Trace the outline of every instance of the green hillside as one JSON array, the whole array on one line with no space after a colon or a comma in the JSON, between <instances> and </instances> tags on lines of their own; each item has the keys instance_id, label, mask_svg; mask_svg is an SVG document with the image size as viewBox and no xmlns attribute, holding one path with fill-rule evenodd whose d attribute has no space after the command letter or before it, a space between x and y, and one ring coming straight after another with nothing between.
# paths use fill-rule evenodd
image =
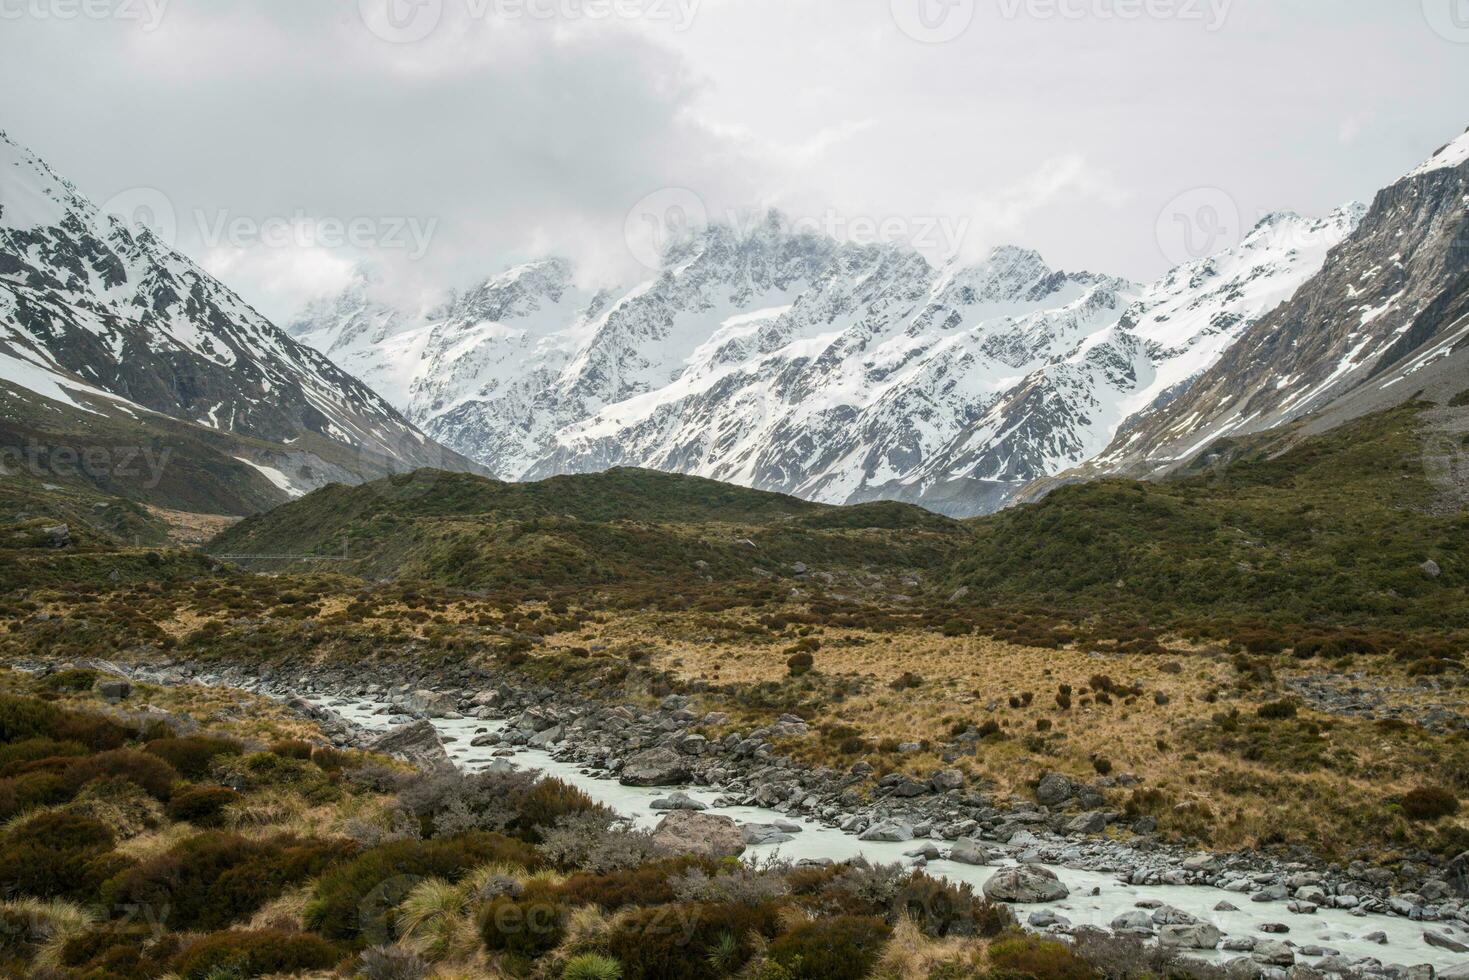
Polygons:
<instances>
[{"instance_id":1,"label":"green hillside","mask_svg":"<svg viewBox=\"0 0 1469 980\"><path fill-rule=\"evenodd\" d=\"M665 583L676 586L751 580L789 573L799 562L813 570L891 574L944 567L967 536L961 524L913 507L888 503L837 508L698 478L634 469L615 469L604 473L553 478L539 483L509 484L469 475L424 470L356 487L333 485L269 512L246 519L210 543L209 552L226 555L342 555L337 570L366 577L418 580L461 588L504 589ZM253 560L249 567L288 568L290 560Z\"/></svg>"},{"instance_id":2,"label":"green hillside","mask_svg":"<svg viewBox=\"0 0 1469 980\"><path fill-rule=\"evenodd\" d=\"M970 522L973 542L945 578L948 588L968 587L970 598L986 603L1042 606L1077 614L1118 613L1156 623L1192 618L1260 619L1300 623L1368 624L1401 628L1469 628L1469 518L1441 477L1444 418L1456 412L1416 403L1366 417L1281 451L1282 434L1214 446L1203 458L1218 461L1164 482L1103 481L1062 487L1041 501ZM1430 559L1439 568L1436 577L1423 567Z\"/></svg>"}]
</instances>

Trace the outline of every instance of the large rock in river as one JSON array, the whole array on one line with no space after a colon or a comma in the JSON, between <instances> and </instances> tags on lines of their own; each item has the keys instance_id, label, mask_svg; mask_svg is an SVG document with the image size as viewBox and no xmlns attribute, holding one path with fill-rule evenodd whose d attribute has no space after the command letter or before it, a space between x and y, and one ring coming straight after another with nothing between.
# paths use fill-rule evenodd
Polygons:
<instances>
[{"instance_id":1,"label":"large rock in river","mask_svg":"<svg viewBox=\"0 0 1469 980\"><path fill-rule=\"evenodd\" d=\"M741 831L732 819L726 816L687 810L675 810L664 817L654 830L653 839L659 846L674 853L714 858L737 857L747 848Z\"/></svg>"},{"instance_id":2,"label":"large rock in river","mask_svg":"<svg viewBox=\"0 0 1469 980\"><path fill-rule=\"evenodd\" d=\"M983 886L983 893L989 900L1023 904L1034 904L1060 900L1069 896L1069 890L1049 869L1035 865L1000 868Z\"/></svg>"},{"instance_id":3,"label":"large rock in river","mask_svg":"<svg viewBox=\"0 0 1469 980\"><path fill-rule=\"evenodd\" d=\"M444 748L437 732L429 721L419 721L392 729L370 744L370 750L397 758L430 772L451 772L455 767Z\"/></svg>"},{"instance_id":4,"label":"large rock in river","mask_svg":"<svg viewBox=\"0 0 1469 980\"><path fill-rule=\"evenodd\" d=\"M618 779L623 785L643 787L654 787L678 785L688 782L691 776L683 756L668 747L658 747L636 754L626 760Z\"/></svg>"}]
</instances>

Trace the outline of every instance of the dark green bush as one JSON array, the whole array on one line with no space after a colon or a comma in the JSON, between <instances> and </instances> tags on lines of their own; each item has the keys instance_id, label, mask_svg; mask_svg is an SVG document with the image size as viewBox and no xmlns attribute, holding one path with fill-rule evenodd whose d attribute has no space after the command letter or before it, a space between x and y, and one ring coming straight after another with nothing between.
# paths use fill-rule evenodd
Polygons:
<instances>
[{"instance_id":1,"label":"dark green bush","mask_svg":"<svg viewBox=\"0 0 1469 980\"><path fill-rule=\"evenodd\" d=\"M271 930L219 932L206 937L191 945L171 960L170 967L185 980L204 980L211 977L252 978L267 975L329 970L345 957L344 950L314 935Z\"/></svg>"},{"instance_id":2,"label":"dark green bush","mask_svg":"<svg viewBox=\"0 0 1469 980\"><path fill-rule=\"evenodd\" d=\"M269 750L272 754L286 758L301 760L311 760L314 746L308 741L291 739L279 741L270 745Z\"/></svg>"},{"instance_id":3,"label":"dark green bush","mask_svg":"<svg viewBox=\"0 0 1469 980\"><path fill-rule=\"evenodd\" d=\"M64 713L58 720L53 729L53 736L59 740L80 742L93 751L102 752L121 748L134 733L111 719L88 713Z\"/></svg>"},{"instance_id":4,"label":"dark green bush","mask_svg":"<svg viewBox=\"0 0 1469 980\"><path fill-rule=\"evenodd\" d=\"M38 771L0 781L0 820L6 820L22 814L35 807L63 803L72 796L63 785L61 777L54 771Z\"/></svg>"},{"instance_id":5,"label":"dark green bush","mask_svg":"<svg viewBox=\"0 0 1469 980\"><path fill-rule=\"evenodd\" d=\"M1401 802L1402 811L1409 819L1417 821L1432 821L1458 813L1460 806L1457 796L1448 788L1440 786L1422 786L1405 793Z\"/></svg>"},{"instance_id":6,"label":"dark green bush","mask_svg":"<svg viewBox=\"0 0 1469 980\"><path fill-rule=\"evenodd\" d=\"M86 753L86 747L75 741L62 742L49 738L31 738L0 747L0 777L9 777L35 770L29 764L48 759L58 760L80 756Z\"/></svg>"},{"instance_id":7,"label":"dark green bush","mask_svg":"<svg viewBox=\"0 0 1469 980\"><path fill-rule=\"evenodd\" d=\"M239 755L244 750L240 743L231 739L196 736L154 739L145 745L145 750L169 763L183 777L192 781L198 781L208 776L214 761L217 757Z\"/></svg>"},{"instance_id":8,"label":"dark green bush","mask_svg":"<svg viewBox=\"0 0 1469 980\"><path fill-rule=\"evenodd\" d=\"M513 806L519 815L509 823L508 829L530 842L540 842L542 831L552 828L564 818L581 814L606 813L605 809L582 790L558 779L549 777L538 780Z\"/></svg>"},{"instance_id":9,"label":"dark green bush","mask_svg":"<svg viewBox=\"0 0 1469 980\"><path fill-rule=\"evenodd\" d=\"M1296 717L1298 710L1297 704L1290 700L1279 700L1261 705L1257 710L1257 716L1264 720L1282 720Z\"/></svg>"},{"instance_id":10,"label":"dark green bush","mask_svg":"<svg viewBox=\"0 0 1469 980\"><path fill-rule=\"evenodd\" d=\"M799 677L810 673L814 665L814 658L810 652L799 652L789 657L786 663L790 677Z\"/></svg>"},{"instance_id":11,"label":"dark green bush","mask_svg":"<svg viewBox=\"0 0 1469 980\"><path fill-rule=\"evenodd\" d=\"M89 782L98 779L126 779L160 801L167 801L178 778L177 770L157 756L131 749L117 749L81 758L69 765L62 775L63 786L73 795Z\"/></svg>"},{"instance_id":12,"label":"dark green bush","mask_svg":"<svg viewBox=\"0 0 1469 980\"><path fill-rule=\"evenodd\" d=\"M988 959L993 973L1019 977L1031 977L1037 980L1100 980L1101 974L1063 943L1034 936L1016 934L996 941L988 949Z\"/></svg>"},{"instance_id":13,"label":"dark green bush","mask_svg":"<svg viewBox=\"0 0 1469 980\"><path fill-rule=\"evenodd\" d=\"M64 714L53 705L31 698L0 694L0 744L41 737L53 737L58 723Z\"/></svg>"},{"instance_id":14,"label":"dark green bush","mask_svg":"<svg viewBox=\"0 0 1469 980\"><path fill-rule=\"evenodd\" d=\"M481 937L488 951L535 959L557 947L565 937L568 906L559 900L554 889L532 881L519 896L500 895L487 902L480 911L479 924Z\"/></svg>"},{"instance_id":15,"label":"dark green bush","mask_svg":"<svg viewBox=\"0 0 1469 980\"><path fill-rule=\"evenodd\" d=\"M103 881L118 869L117 861L110 859L114 835L105 825L94 819L62 813L45 813L30 819L11 830L0 842L0 894L87 901L92 898Z\"/></svg>"},{"instance_id":16,"label":"dark green bush","mask_svg":"<svg viewBox=\"0 0 1469 980\"><path fill-rule=\"evenodd\" d=\"M218 786L198 786L175 792L167 805L166 812L171 820L188 822L202 828L217 827L222 823L224 808L242 798L239 794L227 788Z\"/></svg>"},{"instance_id":17,"label":"dark green bush","mask_svg":"<svg viewBox=\"0 0 1469 980\"><path fill-rule=\"evenodd\" d=\"M323 875L306 913L306 925L329 939L355 943L382 943L394 938L391 926L394 908L415 884L430 876L456 881L473 868L496 860L531 868L540 866L539 856L531 846L499 834L476 832L455 837L424 841L399 841L377 847Z\"/></svg>"},{"instance_id":18,"label":"dark green bush","mask_svg":"<svg viewBox=\"0 0 1469 980\"><path fill-rule=\"evenodd\" d=\"M285 837L254 841L229 833L208 832L186 840L167 851L117 875L103 887L104 901L111 906L169 908L169 924L172 928L205 931L223 928L250 914L292 886L322 873L326 868L352 855L349 842Z\"/></svg>"},{"instance_id":19,"label":"dark green bush","mask_svg":"<svg viewBox=\"0 0 1469 980\"><path fill-rule=\"evenodd\" d=\"M624 965L624 980L716 980L738 972L750 959L755 949L752 937L774 938L779 931L778 908L773 903L754 906L743 904L669 904L627 912L602 939L604 951Z\"/></svg>"},{"instance_id":20,"label":"dark green bush","mask_svg":"<svg viewBox=\"0 0 1469 980\"><path fill-rule=\"evenodd\" d=\"M166 972L166 966L155 957L155 952L165 958L174 954L178 947L178 940L172 936L155 943L152 929L147 923L140 923L104 927L70 939L60 949L60 963L72 971L66 976L74 976L82 980L149 980Z\"/></svg>"},{"instance_id":21,"label":"dark green bush","mask_svg":"<svg viewBox=\"0 0 1469 980\"><path fill-rule=\"evenodd\" d=\"M89 691L94 687L99 675L94 669L67 669L43 677L38 686L47 691L73 693Z\"/></svg>"},{"instance_id":22,"label":"dark green bush","mask_svg":"<svg viewBox=\"0 0 1469 980\"><path fill-rule=\"evenodd\" d=\"M807 922L776 938L769 946L768 957L783 969L788 980L863 980L875 964L891 934L891 928L880 918L859 916L836 916Z\"/></svg>"},{"instance_id":23,"label":"dark green bush","mask_svg":"<svg viewBox=\"0 0 1469 980\"><path fill-rule=\"evenodd\" d=\"M631 905L651 905L668 903L676 900L671 879L693 868L701 868L710 873L714 870L710 862L689 856L647 863L631 869L603 874L582 873L570 876L559 887L557 893L560 900L571 906L595 905L609 912Z\"/></svg>"},{"instance_id":24,"label":"dark green bush","mask_svg":"<svg viewBox=\"0 0 1469 980\"><path fill-rule=\"evenodd\" d=\"M912 919L925 934L935 937L958 936L993 937L1015 927L1015 918L1006 906L994 904L976 895L971 885L953 883L915 871L898 889L889 914L890 919L901 915Z\"/></svg>"}]
</instances>

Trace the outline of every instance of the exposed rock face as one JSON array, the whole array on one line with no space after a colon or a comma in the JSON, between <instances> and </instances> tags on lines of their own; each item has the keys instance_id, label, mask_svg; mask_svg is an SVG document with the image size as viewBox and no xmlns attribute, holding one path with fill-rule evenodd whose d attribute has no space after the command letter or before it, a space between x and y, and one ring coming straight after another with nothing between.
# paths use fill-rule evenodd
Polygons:
<instances>
[{"instance_id":1,"label":"exposed rock face","mask_svg":"<svg viewBox=\"0 0 1469 980\"><path fill-rule=\"evenodd\" d=\"M712 858L736 857L744 852L746 845L740 830L730 817L688 810L674 810L661 820L654 831L653 839L657 844L674 853L682 855L686 854Z\"/></svg>"},{"instance_id":2,"label":"exposed rock face","mask_svg":"<svg viewBox=\"0 0 1469 980\"><path fill-rule=\"evenodd\" d=\"M644 751L633 756L626 761L618 779L623 785L643 787L657 787L679 785L689 782L690 776L686 758L673 750L665 747L659 747Z\"/></svg>"},{"instance_id":3,"label":"exposed rock face","mask_svg":"<svg viewBox=\"0 0 1469 980\"><path fill-rule=\"evenodd\" d=\"M433 725L427 721L418 721L393 729L371 743L371 750L401 759L429 772L454 770L454 766L443 746L439 736Z\"/></svg>"},{"instance_id":4,"label":"exposed rock face","mask_svg":"<svg viewBox=\"0 0 1469 980\"><path fill-rule=\"evenodd\" d=\"M99 696L111 703L117 703L127 699L131 693L131 685L127 680L119 679L103 679L96 682L95 689Z\"/></svg>"},{"instance_id":5,"label":"exposed rock face","mask_svg":"<svg viewBox=\"0 0 1469 980\"><path fill-rule=\"evenodd\" d=\"M1380 192L1356 229L1329 254L1320 272L1303 284L1288 301L1247 329L1217 362L1180 395L1121 428L1109 448L1092 464L1095 470L1144 474L1187 460L1216 440L1268 429L1315 412L1326 414L1308 427L1310 431L1409 399L1429 389L1450 396L1462 388L1465 352L1461 340L1469 311L1469 220L1462 201L1469 192L1469 160L1465 156L1468 133L1423 166Z\"/></svg>"},{"instance_id":6,"label":"exposed rock face","mask_svg":"<svg viewBox=\"0 0 1469 980\"><path fill-rule=\"evenodd\" d=\"M1075 784L1067 777L1058 773L1051 772L1044 775L1037 786L1036 793L1037 800L1044 805L1053 806L1064 802L1076 794Z\"/></svg>"},{"instance_id":7,"label":"exposed rock face","mask_svg":"<svg viewBox=\"0 0 1469 980\"><path fill-rule=\"evenodd\" d=\"M1047 868L1036 865L1021 865L999 869L983 886L983 894L991 900L1023 904L1034 904L1061 900L1069 896L1069 889Z\"/></svg>"},{"instance_id":8,"label":"exposed rock face","mask_svg":"<svg viewBox=\"0 0 1469 980\"><path fill-rule=\"evenodd\" d=\"M295 341L167 242L167 216L153 211L154 227L146 228L134 220L161 202L140 200L125 218L106 213L35 155L0 132L0 376L54 405L75 406L125 422L136 422L143 409L202 428L195 437L230 449L223 458L240 467L237 480L262 476L235 456L270 464L270 504L334 481L355 482L421 466L468 470L468 462L428 440L385 400L319 352ZM272 444L243 443L223 436L245 436Z\"/></svg>"},{"instance_id":9,"label":"exposed rock face","mask_svg":"<svg viewBox=\"0 0 1469 980\"><path fill-rule=\"evenodd\" d=\"M1218 929L1209 923L1198 922L1191 924L1166 925L1161 927L1158 936L1159 945L1170 947L1205 950L1211 950L1217 947L1223 937L1223 933Z\"/></svg>"}]
</instances>

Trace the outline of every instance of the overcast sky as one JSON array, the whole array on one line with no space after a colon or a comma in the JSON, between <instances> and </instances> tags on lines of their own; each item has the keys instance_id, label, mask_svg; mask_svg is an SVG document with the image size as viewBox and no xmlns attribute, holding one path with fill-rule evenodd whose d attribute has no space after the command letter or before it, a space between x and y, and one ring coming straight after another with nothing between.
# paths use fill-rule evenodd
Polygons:
<instances>
[{"instance_id":1,"label":"overcast sky","mask_svg":"<svg viewBox=\"0 0 1469 980\"><path fill-rule=\"evenodd\" d=\"M357 259L374 257L401 299L469 281L545 253L572 257L591 281L641 277L663 222L744 217L770 205L842 237L908 239L937 259L974 256L1001 242L1037 248L1053 266L1151 279L1188 254L1226 244L1271 209L1323 213L1391 182L1469 126L1469 0L413 0L0 0L0 125L96 199L170 210L177 244L271 316L283 321L309 297L340 289Z\"/></svg>"}]
</instances>

